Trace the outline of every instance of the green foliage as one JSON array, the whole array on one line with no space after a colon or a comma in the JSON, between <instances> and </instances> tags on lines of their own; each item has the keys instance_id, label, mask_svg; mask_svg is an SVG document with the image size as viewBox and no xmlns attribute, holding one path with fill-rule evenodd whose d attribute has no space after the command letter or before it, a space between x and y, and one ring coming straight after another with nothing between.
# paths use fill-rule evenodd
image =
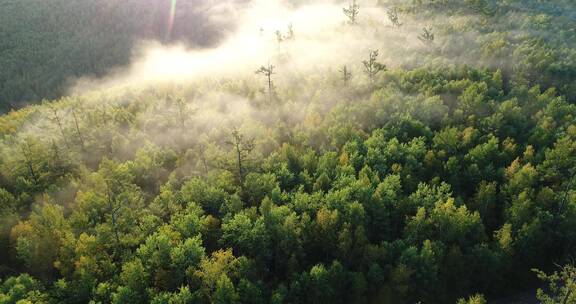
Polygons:
<instances>
[{"instance_id":1,"label":"green foliage","mask_svg":"<svg viewBox=\"0 0 576 304\"><path fill-rule=\"evenodd\" d=\"M459 299L457 303L458 304L485 304L487 303L484 297L484 296L477 294L479 295L474 295L470 297L467 299Z\"/></svg>"},{"instance_id":2,"label":"green foliage","mask_svg":"<svg viewBox=\"0 0 576 304\"><path fill-rule=\"evenodd\" d=\"M538 278L548 284L546 291L542 289L538 289L537 293L537 297L540 302L544 304L561 303L576 303L576 268L572 265L569 264L564 266L561 270L550 275L538 270L534 270L538 276Z\"/></svg>"},{"instance_id":3,"label":"green foliage","mask_svg":"<svg viewBox=\"0 0 576 304\"><path fill-rule=\"evenodd\" d=\"M181 85L155 84L142 88L108 89L26 108L0 117L0 303L318 303L485 303L533 285L533 268L546 269L572 255L576 247L576 109L573 92L572 34L562 28L567 15L540 1L445 1L389 1L391 23L402 13L403 31L414 14L429 22L429 16L476 16L451 24L438 22L420 38L435 47L414 46L425 65L391 62L390 71L377 59L386 52L371 51L369 59L355 58L371 81L351 78L352 69L316 70L303 76L293 69L286 69L272 88L272 66L258 70L269 80L270 102L260 102L255 77L189 81ZM536 273L550 285L537 293L542 303L573 303L573 266L550 275ZM458 57L459 44L469 44L475 63L467 66ZM517 36L519 30L559 32L551 37ZM362 23L341 30L366 30ZM480 33L474 41L464 39L472 31ZM557 1L562 8L573 8L565 1ZM517 13L518 20L506 20Z\"/></svg>"},{"instance_id":4,"label":"green foliage","mask_svg":"<svg viewBox=\"0 0 576 304\"><path fill-rule=\"evenodd\" d=\"M49 303L49 298L47 294L42 291L43 288L40 282L26 274L22 274L17 277L12 277L3 282L0 287L0 303L5 304L28 303Z\"/></svg>"}]
</instances>

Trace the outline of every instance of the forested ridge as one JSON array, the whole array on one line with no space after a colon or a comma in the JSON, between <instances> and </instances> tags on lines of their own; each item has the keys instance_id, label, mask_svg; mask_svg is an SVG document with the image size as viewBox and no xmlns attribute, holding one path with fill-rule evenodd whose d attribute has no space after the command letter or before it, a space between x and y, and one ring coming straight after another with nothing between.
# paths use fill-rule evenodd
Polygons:
<instances>
[{"instance_id":1,"label":"forested ridge","mask_svg":"<svg viewBox=\"0 0 576 304\"><path fill-rule=\"evenodd\" d=\"M67 89L75 79L84 76L102 77L116 68L123 67L129 64L133 52L141 39L157 40L167 43L183 42L192 47L200 48L212 45L220 41L229 27L233 25L233 20L223 22L210 20L203 12L209 4L199 0L179 1L171 32L168 36L168 18L171 7L170 1L156 0L129 0L125 1L107 0L49 0L4 0L0 5L0 75L0 111L4 112L46 99L54 99L67 94ZM224 2L242 3L243 0L229 0Z\"/></svg>"},{"instance_id":2,"label":"forested ridge","mask_svg":"<svg viewBox=\"0 0 576 304\"><path fill-rule=\"evenodd\" d=\"M296 23L263 36L273 36L275 55L239 75L147 83L124 83L28 106L0 117L0 303L438 303L481 304L531 289L541 303L576 303L576 270L572 261L576 247L576 5L571 1L434 1L410 1L380 1L373 7L356 0L335 5L343 20L332 40L349 40L350 53L325 56L343 60L340 64L301 69L300 41L311 36ZM132 45L118 46L120 61L128 60ZM306 1L290 1L293 8L304 6ZM0 36L0 44L11 44L12 38ZM370 49L353 47L369 40ZM107 1L93 1L100 10ZM85 1L60 1L80 5ZM43 74L46 66L34 67Z\"/></svg>"}]
</instances>

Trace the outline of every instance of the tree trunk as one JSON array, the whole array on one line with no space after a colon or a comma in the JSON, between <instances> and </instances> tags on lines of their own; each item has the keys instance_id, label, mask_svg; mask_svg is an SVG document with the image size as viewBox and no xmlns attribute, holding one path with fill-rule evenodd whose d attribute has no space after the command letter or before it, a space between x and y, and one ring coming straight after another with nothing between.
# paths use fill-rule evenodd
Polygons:
<instances>
[{"instance_id":1,"label":"tree trunk","mask_svg":"<svg viewBox=\"0 0 576 304\"><path fill-rule=\"evenodd\" d=\"M82 151L85 151L85 146L83 137L80 130L78 121L75 110L72 111L72 112L75 123L75 127L78 135L78 137L80 141Z\"/></svg>"}]
</instances>

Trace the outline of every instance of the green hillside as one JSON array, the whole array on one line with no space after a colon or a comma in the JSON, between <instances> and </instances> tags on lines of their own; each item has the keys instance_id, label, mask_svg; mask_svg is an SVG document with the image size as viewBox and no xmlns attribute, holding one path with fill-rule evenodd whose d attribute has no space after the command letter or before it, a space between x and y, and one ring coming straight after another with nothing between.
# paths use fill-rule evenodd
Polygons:
<instances>
[{"instance_id":1,"label":"green hillside","mask_svg":"<svg viewBox=\"0 0 576 304\"><path fill-rule=\"evenodd\" d=\"M224 32L233 22L215 22L207 19L203 12L207 4L200 5L201 1L191 0L179 2L172 35L167 35L170 1L156 0L128 0L124 1L110 0L5 0L0 3L0 111L4 112L46 99L58 98L67 93L67 89L76 78L84 76L103 76L115 68L127 65L137 42L142 39L151 39L166 42L182 42L192 47L204 47L212 45L220 40Z\"/></svg>"}]
</instances>

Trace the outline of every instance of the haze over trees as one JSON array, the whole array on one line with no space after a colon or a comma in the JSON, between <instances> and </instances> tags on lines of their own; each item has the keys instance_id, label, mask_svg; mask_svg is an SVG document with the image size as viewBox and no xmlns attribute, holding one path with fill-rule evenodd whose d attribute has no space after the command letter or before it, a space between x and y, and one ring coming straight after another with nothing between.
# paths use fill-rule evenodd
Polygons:
<instances>
[{"instance_id":1,"label":"haze over trees","mask_svg":"<svg viewBox=\"0 0 576 304\"><path fill-rule=\"evenodd\" d=\"M541 303L576 303L574 257L576 243L576 33L573 29L576 3L566 0L544 2L535 0L481 1L388 1L329 4L295 0L278 5L287 16L268 25L278 11L258 1L229 1L204 15L191 7L198 1L175 2L176 20L193 20L191 11L221 27L185 32L182 21L175 21L169 40L189 39L207 49L166 54L173 68L187 67L190 56L199 76L170 79L155 81L129 81L115 75L104 86L63 97L62 78L93 74L91 69L53 69L64 61L90 67L127 64L139 33L97 29L127 24L153 25L154 1L117 2L58 1L23 7L17 0L0 4L0 14L23 10L8 19L14 31L0 33L0 44L15 47L2 49L0 59L5 62L0 95L7 108L18 104L23 89L45 101L0 115L0 303L440 303L481 304L527 292ZM95 23L73 39L59 31L37 40L39 48L25 46L34 27L44 24L71 32L80 20ZM232 43L214 46L235 23L239 21L240 33L230 32ZM231 18L230 7L246 13L245 17ZM167 40L164 31L146 37ZM243 49L236 41L251 41L250 48ZM125 72L143 73L136 64ZM42 81L54 76L53 84Z\"/></svg>"},{"instance_id":2,"label":"haze over trees","mask_svg":"<svg viewBox=\"0 0 576 304\"><path fill-rule=\"evenodd\" d=\"M224 38L227 31L236 25L233 18L215 20L205 13L208 9L226 9L227 4L243 5L246 0L226 0L215 6L206 1L190 0L176 0L173 21L169 22L172 1L149 0L127 1L101 0L97 1L85 0L72 1L66 0L41 1L33 0L4 0L0 6L0 112L21 107L28 102L37 102L45 98L52 99L66 94L70 81L82 76L104 76L114 68L129 64L133 50L141 39L158 40L165 43L183 43L195 48L202 48L212 46L218 43Z\"/></svg>"}]
</instances>

